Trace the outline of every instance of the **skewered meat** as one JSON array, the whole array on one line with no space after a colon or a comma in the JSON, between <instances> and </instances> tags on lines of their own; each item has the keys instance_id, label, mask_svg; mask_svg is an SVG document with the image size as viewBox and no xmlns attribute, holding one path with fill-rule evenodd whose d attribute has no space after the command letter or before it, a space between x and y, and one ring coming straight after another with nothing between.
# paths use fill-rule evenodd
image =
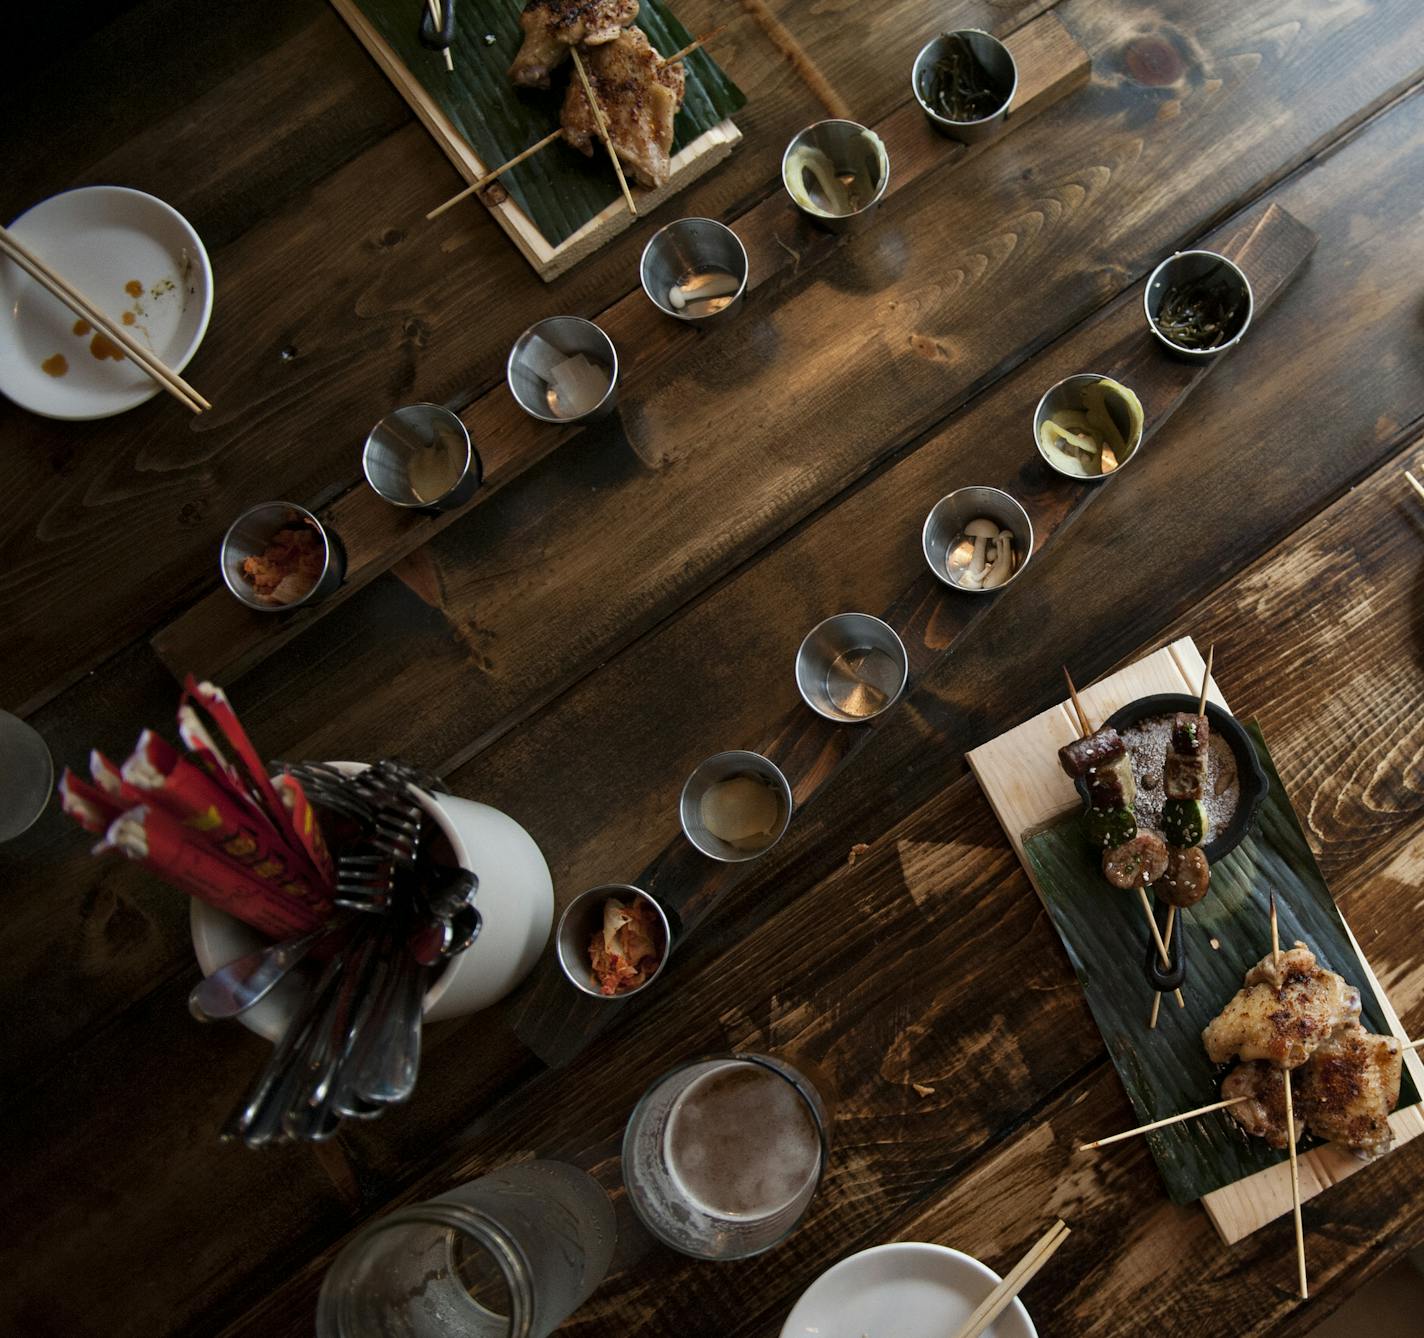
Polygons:
<instances>
[{"instance_id":1,"label":"skewered meat","mask_svg":"<svg viewBox=\"0 0 1424 1338\"><path fill-rule=\"evenodd\" d=\"M1299 1072L1295 1090L1296 1112L1315 1136L1348 1146L1368 1159L1385 1153L1393 1143L1388 1117L1398 1103L1402 1062L1401 1045L1395 1038L1370 1033L1353 1021L1322 1042Z\"/></svg>"},{"instance_id":2,"label":"skewered meat","mask_svg":"<svg viewBox=\"0 0 1424 1338\"><path fill-rule=\"evenodd\" d=\"M1283 1070L1263 1061L1239 1064L1222 1082L1221 1093L1223 1099L1246 1097L1250 1099L1227 1109L1228 1113L1248 1134L1265 1139L1270 1146L1285 1150L1289 1141L1286 1115ZM1303 1129L1302 1121L1297 1114L1295 1133L1298 1141Z\"/></svg>"},{"instance_id":3,"label":"skewered meat","mask_svg":"<svg viewBox=\"0 0 1424 1338\"><path fill-rule=\"evenodd\" d=\"M1169 851L1159 835L1143 831L1130 840L1104 851L1102 862L1104 877L1114 886L1125 890L1146 886L1156 882L1167 867Z\"/></svg>"},{"instance_id":4,"label":"skewered meat","mask_svg":"<svg viewBox=\"0 0 1424 1338\"><path fill-rule=\"evenodd\" d=\"M1174 846L1189 847L1198 845L1204 840L1208 827L1208 818L1201 800L1207 785L1209 726L1206 716L1179 712L1175 717L1164 767L1164 791L1166 796L1162 811L1163 832Z\"/></svg>"},{"instance_id":5,"label":"skewered meat","mask_svg":"<svg viewBox=\"0 0 1424 1338\"><path fill-rule=\"evenodd\" d=\"M1320 968L1306 945L1298 942L1281 956L1279 976L1270 953L1247 973L1243 987L1202 1033L1206 1050L1214 1064L1236 1060L1266 1060L1285 1069L1299 1067L1336 1028L1358 1020L1361 1006L1359 992L1336 974Z\"/></svg>"},{"instance_id":6,"label":"skewered meat","mask_svg":"<svg viewBox=\"0 0 1424 1338\"><path fill-rule=\"evenodd\" d=\"M1085 777L1091 769L1112 762L1126 753L1125 744L1115 729L1106 727L1093 734L1076 739L1059 749L1060 764L1065 773L1075 779Z\"/></svg>"},{"instance_id":7,"label":"skewered meat","mask_svg":"<svg viewBox=\"0 0 1424 1338\"><path fill-rule=\"evenodd\" d=\"M1154 882L1154 892L1168 904L1180 908L1190 907L1203 898L1208 890L1210 881L1210 866L1203 851L1198 847L1173 847L1169 851L1165 874Z\"/></svg>"},{"instance_id":8,"label":"skewered meat","mask_svg":"<svg viewBox=\"0 0 1424 1338\"><path fill-rule=\"evenodd\" d=\"M674 133L674 118L682 103L686 72L681 61L664 64L639 28L622 29L611 42L584 50L584 64L619 160L638 182L651 188L665 184L670 173L670 154ZM566 142L588 155L602 151L596 120L581 83L576 77L569 83L560 117Z\"/></svg>"},{"instance_id":9,"label":"skewered meat","mask_svg":"<svg viewBox=\"0 0 1424 1338\"><path fill-rule=\"evenodd\" d=\"M571 48L580 43L593 47L613 41L624 28L633 23L639 11L639 0L529 0L519 18L524 32L523 43L509 71L509 78L518 86L549 88L551 72L567 59Z\"/></svg>"}]
</instances>

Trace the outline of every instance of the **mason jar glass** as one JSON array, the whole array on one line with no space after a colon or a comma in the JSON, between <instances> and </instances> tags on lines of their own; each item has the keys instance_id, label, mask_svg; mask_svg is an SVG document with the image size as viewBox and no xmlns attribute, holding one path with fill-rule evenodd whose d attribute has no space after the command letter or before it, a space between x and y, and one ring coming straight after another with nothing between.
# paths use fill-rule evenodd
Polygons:
<instances>
[{"instance_id":1,"label":"mason jar glass","mask_svg":"<svg viewBox=\"0 0 1424 1338\"><path fill-rule=\"evenodd\" d=\"M605 1192L590 1176L572 1166L552 1161L534 1161L496 1171L431 1200L394 1211L368 1225L342 1250L325 1276L318 1303L317 1338L546 1338L593 1292L607 1272L616 1240L614 1212Z\"/></svg>"}]
</instances>

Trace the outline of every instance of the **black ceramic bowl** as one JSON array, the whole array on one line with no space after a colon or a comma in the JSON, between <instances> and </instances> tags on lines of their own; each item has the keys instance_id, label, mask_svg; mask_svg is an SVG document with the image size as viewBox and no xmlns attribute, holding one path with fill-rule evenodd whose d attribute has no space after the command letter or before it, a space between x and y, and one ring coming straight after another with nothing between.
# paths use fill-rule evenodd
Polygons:
<instances>
[{"instance_id":1,"label":"black ceramic bowl","mask_svg":"<svg viewBox=\"0 0 1424 1338\"><path fill-rule=\"evenodd\" d=\"M1254 743L1246 729L1230 714L1208 700L1206 712L1211 729L1228 744L1236 762L1240 786L1240 799L1231 823L1204 846L1204 853L1213 865L1236 847L1248 832L1269 789L1268 779L1258 759ZM1141 698L1122 707L1103 722L1122 733L1147 719L1181 711L1195 713L1198 697L1185 694L1160 694Z\"/></svg>"}]
</instances>

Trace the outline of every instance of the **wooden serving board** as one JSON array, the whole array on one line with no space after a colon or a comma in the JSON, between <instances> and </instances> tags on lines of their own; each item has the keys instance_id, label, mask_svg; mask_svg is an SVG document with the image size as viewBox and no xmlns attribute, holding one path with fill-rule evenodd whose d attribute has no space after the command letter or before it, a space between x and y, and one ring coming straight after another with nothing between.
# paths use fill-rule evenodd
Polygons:
<instances>
[{"instance_id":1,"label":"wooden serving board","mask_svg":"<svg viewBox=\"0 0 1424 1338\"><path fill-rule=\"evenodd\" d=\"M1079 734L1070 704L1064 702L970 752L966 757L1038 893L1043 896L1024 850L1024 837L1081 806L1071 782L1057 764L1057 749ZM1156 693L1194 693L1206 666L1192 640L1184 637L1079 693L1091 721L1100 721L1126 703ZM1223 1241L1233 1243L1291 1210L1289 1166L1285 1161L1206 1194L1201 1201ZM1328 1143L1311 1149L1298 1158L1302 1197L1311 1197L1368 1164ZM1388 1028L1403 1040L1407 1038L1378 981L1351 934L1348 938L1359 964L1353 981L1372 990ZM1397 1144L1424 1133L1424 1105L1397 1110L1390 1118ZM1424 1064L1415 1052L1406 1052L1405 1064L1417 1088L1424 1091ZM1224 709L1230 709L1213 680L1208 689L1210 698Z\"/></svg>"},{"instance_id":2,"label":"wooden serving board","mask_svg":"<svg viewBox=\"0 0 1424 1338\"><path fill-rule=\"evenodd\" d=\"M485 162L363 11L358 0L331 0L332 4L404 98L467 183L477 180L500 162ZM513 198L494 199L504 192L492 192L484 204L543 281L548 282L594 252L636 221L620 196L571 235L559 242L551 242ZM672 157L669 181L659 189L636 188L635 199L640 214L647 214L725 159L743 136L730 119L711 128ZM461 14L470 22L478 21L475 14Z\"/></svg>"}]
</instances>

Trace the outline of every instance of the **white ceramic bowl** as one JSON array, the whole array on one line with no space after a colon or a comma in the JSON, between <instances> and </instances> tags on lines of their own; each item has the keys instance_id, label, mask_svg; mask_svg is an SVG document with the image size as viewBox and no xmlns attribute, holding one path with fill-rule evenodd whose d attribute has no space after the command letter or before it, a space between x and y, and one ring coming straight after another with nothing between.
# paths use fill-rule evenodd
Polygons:
<instances>
[{"instance_id":1,"label":"white ceramic bowl","mask_svg":"<svg viewBox=\"0 0 1424 1338\"><path fill-rule=\"evenodd\" d=\"M209 258L196 231L175 209L153 196L121 186L92 186L61 193L34 206L8 225L17 239L117 322L129 311L135 320L128 330L172 368L181 372L196 352L207 328L213 303L213 277ZM7 258L0 261L0 392L22 407L48 417L71 420L96 419L124 412L164 392L133 361L94 357L89 348L94 334L75 335L76 315ZM52 377L41 365L58 353L69 370ZM124 290L135 279L143 290L137 298Z\"/></svg>"},{"instance_id":2,"label":"white ceramic bowl","mask_svg":"<svg viewBox=\"0 0 1424 1338\"><path fill-rule=\"evenodd\" d=\"M966 1254L937 1244L905 1242L877 1246L850 1256L823 1273L801 1296L781 1330L781 1338L942 1338L956 1332L1001 1278L990 1269ZM986 1331L989 1338L1036 1338L1036 1331L1023 1305L1016 1299Z\"/></svg>"},{"instance_id":3,"label":"white ceramic bowl","mask_svg":"<svg viewBox=\"0 0 1424 1338\"><path fill-rule=\"evenodd\" d=\"M552 923L555 896L548 866L531 836L513 819L490 806L445 794L421 795L422 803L448 841L461 866L478 874L479 888L475 900L484 922L476 943L455 958L433 982L425 997L424 1016L429 1022L467 1015L490 1005L512 990L531 970L547 940ZM191 900L190 925L195 952L204 975L262 946L267 941L249 926L197 899ZM282 1036L303 993L304 979L296 972L238 1020L271 1042Z\"/></svg>"}]
</instances>

